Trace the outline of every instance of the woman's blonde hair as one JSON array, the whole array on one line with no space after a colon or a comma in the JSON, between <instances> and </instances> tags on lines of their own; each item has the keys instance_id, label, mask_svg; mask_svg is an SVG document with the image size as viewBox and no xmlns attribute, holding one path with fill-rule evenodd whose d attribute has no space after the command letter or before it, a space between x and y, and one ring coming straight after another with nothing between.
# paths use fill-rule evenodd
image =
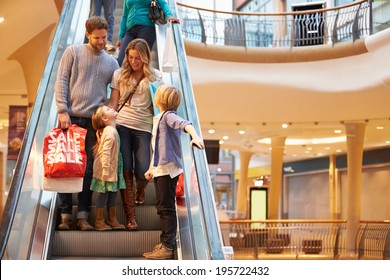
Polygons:
<instances>
[{"instance_id":1,"label":"woman's blonde hair","mask_svg":"<svg viewBox=\"0 0 390 280\"><path fill-rule=\"evenodd\" d=\"M122 63L122 69L120 77L120 83L125 85L130 88L132 87L131 81L130 77L133 71L129 62L128 57L130 50L135 50L139 53L141 60L143 63L143 72L145 77L150 81L155 81L156 77L153 70L150 65L151 53L147 42L143 39L138 38L131 41L127 47L125 53L125 58Z\"/></svg>"},{"instance_id":2,"label":"woman's blonde hair","mask_svg":"<svg viewBox=\"0 0 390 280\"><path fill-rule=\"evenodd\" d=\"M106 126L106 124L103 119L105 116L103 111L103 107L105 106L101 106L93 113L92 118L92 126L97 132L97 141L94 146L93 149L93 154L96 155L100 142L100 137L102 134L103 130Z\"/></svg>"},{"instance_id":3,"label":"woman's blonde hair","mask_svg":"<svg viewBox=\"0 0 390 280\"><path fill-rule=\"evenodd\" d=\"M154 100L156 105L160 107L161 111L177 111L178 108L181 102L181 96L180 91L175 87L176 86L163 84L159 86L156 92Z\"/></svg>"}]
</instances>

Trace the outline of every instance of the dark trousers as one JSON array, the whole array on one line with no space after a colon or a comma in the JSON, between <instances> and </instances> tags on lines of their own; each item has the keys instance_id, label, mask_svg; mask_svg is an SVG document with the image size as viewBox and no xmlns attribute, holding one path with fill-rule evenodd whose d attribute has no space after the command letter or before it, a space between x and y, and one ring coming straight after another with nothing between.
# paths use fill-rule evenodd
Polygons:
<instances>
[{"instance_id":1,"label":"dark trousers","mask_svg":"<svg viewBox=\"0 0 390 280\"><path fill-rule=\"evenodd\" d=\"M93 172L93 163L94 159L93 154L93 147L97 140L96 135L96 131L93 129L91 119L89 118L83 118L71 117L72 124L76 124L81 127L87 129L87 132L85 140L85 146L87 157L86 169L83 180L83 187L82 191L78 195L78 218L87 218L90 210L92 197L92 193L93 193L90 189ZM72 214L72 208L73 202L72 197L72 193L58 193L59 205L59 209L61 210L61 214Z\"/></svg>"},{"instance_id":2,"label":"dark trousers","mask_svg":"<svg viewBox=\"0 0 390 280\"><path fill-rule=\"evenodd\" d=\"M133 39L140 38L144 39L148 44L151 52L154 44L156 40L156 33L155 28L156 27L152 26L134 25L136 26L131 27L125 34L122 40L122 45L121 45L117 60L118 60L119 65L121 66L126 54L125 52L128 45Z\"/></svg>"},{"instance_id":3,"label":"dark trousers","mask_svg":"<svg viewBox=\"0 0 390 280\"><path fill-rule=\"evenodd\" d=\"M160 216L161 230L160 240L163 245L168 248L173 249L176 242L177 221L176 206L176 187L179 176L172 178L168 175L159 177L155 177L154 180L156 196L156 204L157 214Z\"/></svg>"}]
</instances>

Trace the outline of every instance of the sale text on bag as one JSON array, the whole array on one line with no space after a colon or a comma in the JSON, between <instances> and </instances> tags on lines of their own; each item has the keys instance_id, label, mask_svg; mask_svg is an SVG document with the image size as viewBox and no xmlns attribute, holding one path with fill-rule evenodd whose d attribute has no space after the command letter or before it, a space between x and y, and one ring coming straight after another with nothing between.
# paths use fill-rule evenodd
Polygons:
<instances>
[{"instance_id":1,"label":"sale text on bag","mask_svg":"<svg viewBox=\"0 0 390 280\"><path fill-rule=\"evenodd\" d=\"M74 133L71 135L68 130L66 133L62 133L58 134L54 132L50 132L49 135L48 144L47 163L50 164L62 162L72 163L83 164L82 160L83 156L80 150L81 139L81 135L77 133Z\"/></svg>"}]
</instances>

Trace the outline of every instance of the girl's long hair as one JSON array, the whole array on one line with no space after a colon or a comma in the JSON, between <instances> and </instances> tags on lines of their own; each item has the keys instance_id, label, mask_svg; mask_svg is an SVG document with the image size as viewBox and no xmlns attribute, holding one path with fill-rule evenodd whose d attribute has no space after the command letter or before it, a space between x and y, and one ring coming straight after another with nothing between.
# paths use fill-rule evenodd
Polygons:
<instances>
[{"instance_id":1,"label":"girl's long hair","mask_svg":"<svg viewBox=\"0 0 390 280\"><path fill-rule=\"evenodd\" d=\"M92 126L97 132L96 131L97 140L93 147L93 153L95 157L97 153L100 143L100 138L103 132L103 130L106 126L105 122L103 120L104 115L102 110L103 106L102 106L98 108L92 116Z\"/></svg>"}]
</instances>

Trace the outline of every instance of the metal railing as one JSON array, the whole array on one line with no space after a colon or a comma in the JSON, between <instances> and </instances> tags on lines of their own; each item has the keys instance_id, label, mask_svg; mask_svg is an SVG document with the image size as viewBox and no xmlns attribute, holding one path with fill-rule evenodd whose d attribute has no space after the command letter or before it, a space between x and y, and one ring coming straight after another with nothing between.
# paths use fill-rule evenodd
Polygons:
<instances>
[{"instance_id":1,"label":"metal railing","mask_svg":"<svg viewBox=\"0 0 390 280\"><path fill-rule=\"evenodd\" d=\"M224 246L232 246L234 251L234 259L337 259L346 252L346 220L267 220L263 221L241 220L231 220L229 221L221 221L220 225L223 238ZM356 239L357 247L357 259L390 259L390 221L362 221Z\"/></svg>"},{"instance_id":2,"label":"metal railing","mask_svg":"<svg viewBox=\"0 0 390 280\"><path fill-rule=\"evenodd\" d=\"M182 23L182 32L186 39L209 44L252 47L294 47L324 44L332 44L345 41L353 41L371 35L371 0L364 0L333 8L306 11L279 13L253 13L217 11L200 8L177 3L178 13Z\"/></svg>"},{"instance_id":3,"label":"metal railing","mask_svg":"<svg viewBox=\"0 0 390 280\"><path fill-rule=\"evenodd\" d=\"M362 221L361 220L357 237L358 259L377 259L390 260L390 221Z\"/></svg>"}]
</instances>

